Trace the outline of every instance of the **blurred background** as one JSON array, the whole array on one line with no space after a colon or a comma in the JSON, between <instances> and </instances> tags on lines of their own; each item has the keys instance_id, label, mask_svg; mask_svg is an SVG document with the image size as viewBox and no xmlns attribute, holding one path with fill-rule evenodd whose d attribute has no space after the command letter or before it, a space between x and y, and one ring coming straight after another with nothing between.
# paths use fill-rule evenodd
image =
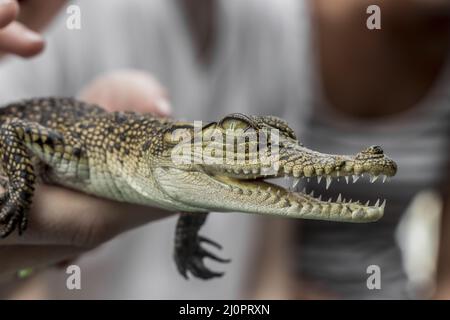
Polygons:
<instances>
[{"instance_id":1,"label":"blurred background","mask_svg":"<svg viewBox=\"0 0 450 320\"><path fill-rule=\"evenodd\" d=\"M215 120L228 113L237 112L259 115L275 115L287 120L305 146L325 153L354 154L371 145L379 145L398 163L399 173L388 183L363 181L348 185L344 181L336 182L326 191L324 184L314 182L299 186L335 198L340 192L348 198L375 201L379 198L388 200L385 215L379 222L368 224L349 224L319 221L303 221L229 213L212 213L201 232L224 245L223 254L234 261L227 265L207 264L227 272L223 278L206 282L196 279L184 280L177 272L172 259L173 241L176 217L167 218L132 230L80 256L74 262L82 269L82 290L67 290L65 268L51 267L27 279L0 285L1 297L16 299L236 299L389 299L450 298L450 213L449 200L450 170L450 2L443 0L334 0L121 0L47 1L27 0L20 5L35 5L49 22L44 33L48 44L42 54L28 60L8 56L0 62L0 101L4 103L28 97L54 95L81 96L96 89L95 82L109 75L130 77L134 72L144 73L165 89L175 118L190 120ZM369 290L367 267L377 265L381 272L381 288ZM81 28L68 28L67 22L73 11L66 11L69 5L79 6ZM367 28L368 19L379 19L380 30ZM37 14L20 17L33 27ZM379 6L379 17L366 10L371 5ZM111 95L115 90L106 88L100 94Z\"/></svg>"}]
</instances>

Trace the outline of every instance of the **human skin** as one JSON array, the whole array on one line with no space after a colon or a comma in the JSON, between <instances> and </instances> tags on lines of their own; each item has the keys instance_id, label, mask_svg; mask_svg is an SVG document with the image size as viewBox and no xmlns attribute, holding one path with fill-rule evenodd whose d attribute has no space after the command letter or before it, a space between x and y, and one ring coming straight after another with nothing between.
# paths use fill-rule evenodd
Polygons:
<instances>
[{"instance_id":1,"label":"human skin","mask_svg":"<svg viewBox=\"0 0 450 320\"><path fill-rule=\"evenodd\" d=\"M311 0L310 4L313 10L313 30L318 68L325 95L333 107L353 117L366 118L374 118L398 114L415 106L428 92L433 85L448 57L450 30L450 6L448 1L406 0L387 1L377 0L339 0L335 1L319 0ZM366 26L366 10L369 5L378 5L381 10L381 30L369 30Z\"/></svg>"},{"instance_id":2,"label":"human skin","mask_svg":"<svg viewBox=\"0 0 450 320\"><path fill-rule=\"evenodd\" d=\"M44 40L39 34L33 31L17 20L19 14L20 8L17 2L13 0L2 0L0 3L0 56L9 53L19 55L23 57L30 57L40 52L44 46Z\"/></svg>"},{"instance_id":3,"label":"human skin","mask_svg":"<svg viewBox=\"0 0 450 320\"><path fill-rule=\"evenodd\" d=\"M39 32L43 29L50 23L52 19L67 2L66 0L48 0L44 1L38 0L0 0L0 57L10 54L14 54L19 56L28 58L40 53L44 49L45 41L43 37Z\"/></svg>"},{"instance_id":4,"label":"human skin","mask_svg":"<svg viewBox=\"0 0 450 320\"><path fill-rule=\"evenodd\" d=\"M55 186L39 185L36 190L30 214L28 231L21 236L14 234L0 242L0 258L2 262L0 266L0 281L10 279L14 276L17 270L24 268L46 268L61 261L74 258L91 249L128 230L171 215L172 213L159 209L101 199L74 191ZM160 115L168 115L171 111L164 88L151 76L140 71L122 70L98 77L81 92L80 99L85 101L100 104L109 111L126 110L136 110L140 112L149 112ZM108 98L106 92L113 94L115 99Z\"/></svg>"},{"instance_id":5,"label":"human skin","mask_svg":"<svg viewBox=\"0 0 450 320\"><path fill-rule=\"evenodd\" d=\"M450 186L445 193L443 213L441 221L440 245L438 261L436 284L436 289L434 295L434 299L441 299L450 300L450 232Z\"/></svg>"}]
</instances>

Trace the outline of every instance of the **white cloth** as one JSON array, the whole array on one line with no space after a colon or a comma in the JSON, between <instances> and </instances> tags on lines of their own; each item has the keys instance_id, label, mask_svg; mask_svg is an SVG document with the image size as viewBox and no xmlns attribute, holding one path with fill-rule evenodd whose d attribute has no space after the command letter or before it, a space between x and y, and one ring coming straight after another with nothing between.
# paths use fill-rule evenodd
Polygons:
<instances>
[{"instance_id":1,"label":"white cloth","mask_svg":"<svg viewBox=\"0 0 450 320\"><path fill-rule=\"evenodd\" d=\"M63 14L52 26L48 34L48 46L43 55L31 60L11 59L0 66L0 102L4 103L27 97L53 95L74 95L94 77L100 73L121 68L136 68L150 72L168 89L175 111L175 117L193 120L212 120L231 112L246 112L254 114L272 114L286 117L293 121L300 118L300 106L308 91L303 80L308 70L305 64L308 31L303 0L233 0L219 1L219 34L212 65L205 69L197 63L187 28L176 3L172 0L90 0L76 3L81 9L81 30L68 30L65 26L67 15ZM49 275L51 280L50 297L63 298L193 298L238 298L245 283L252 251L257 217L243 214L211 214L202 232L224 245L224 255L234 258L232 264L212 266L227 271L223 279L206 282L195 280L185 281L177 272L172 259L175 218L148 225L122 235L79 260L82 271L82 291L68 291L65 286L65 274L60 272Z\"/></svg>"}]
</instances>

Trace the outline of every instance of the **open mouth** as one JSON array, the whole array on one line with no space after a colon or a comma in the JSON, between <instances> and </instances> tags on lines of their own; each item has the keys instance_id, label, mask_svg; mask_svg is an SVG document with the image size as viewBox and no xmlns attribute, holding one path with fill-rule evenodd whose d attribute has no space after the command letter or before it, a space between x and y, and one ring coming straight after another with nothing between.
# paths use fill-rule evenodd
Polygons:
<instances>
[{"instance_id":1,"label":"open mouth","mask_svg":"<svg viewBox=\"0 0 450 320\"><path fill-rule=\"evenodd\" d=\"M198 149L193 148L196 156L204 161L197 165L189 163L184 167L169 168L159 175L160 184L168 195L176 201L189 206L188 210L226 212L231 211L309 219L340 221L345 222L369 222L378 220L383 216L387 201L379 199L373 203L359 199L346 199L340 194L334 199L326 199L319 194L299 192L296 189L301 179L308 181L314 179L328 190L334 181L341 179L347 183L358 183L368 176L370 182L380 181L384 183L397 172L397 164L385 154L380 146L371 146L353 155L340 155L321 153L304 147L284 127L284 134L277 143L271 143L268 149L262 148L256 143L245 142L240 144L234 143L225 144L219 139ZM279 185L275 179L285 177L292 180L289 186ZM237 122L236 118L226 121ZM170 181L179 181L176 185ZM254 144L258 147L253 149ZM174 177L169 181L170 176Z\"/></svg>"},{"instance_id":2,"label":"open mouth","mask_svg":"<svg viewBox=\"0 0 450 320\"><path fill-rule=\"evenodd\" d=\"M300 179L287 178L291 180L290 187L284 187L269 179L257 178L253 180L249 179L241 179L225 176L215 176L214 178L228 186L229 189L238 196L247 197L254 199L263 206L266 204L277 206L282 212L284 208L286 216L303 218L353 222L369 222L379 220L383 215L386 204L386 200L378 200L371 205L369 200L363 204L360 200L346 199L340 194L334 199L325 199L320 195L315 195L313 191L308 194L305 187L300 193L297 189ZM326 183L326 188L330 187L333 180L343 179L349 183L355 183L364 175L360 175L352 179L348 176L338 177L325 177ZM381 180L383 182L387 181L388 177L384 176ZM318 176L316 181L320 182L324 179ZM371 177L370 182L375 182L377 178ZM304 178L308 180L312 178Z\"/></svg>"},{"instance_id":3,"label":"open mouth","mask_svg":"<svg viewBox=\"0 0 450 320\"><path fill-rule=\"evenodd\" d=\"M329 189L334 181L342 181L348 184L374 182L378 181L381 185L387 181L396 174L397 166L392 160L383 155L374 161L363 161L360 166L355 157L345 157L339 162L339 166L334 168L325 166L318 166L311 170L304 166L299 175L295 167L283 166L276 173L266 174L262 171L254 168L232 167L224 169L221 174L215 173L212 177L221 183L244 202L246 197L250 201L258 203L269 211L278 212L274 214L301 218L353 222L369 222L378 220L383 216L386 205L386 199L378 199L372 203L358 199L347 199L340 194L334 199L330 198L326 199L320 194L315 195L313 191L308 194L304 188L302 192L297 190L299 185L306 185L313 180L317 181L319 186ZM285 178L286 182L279 178Z\"/></svg>"}]
</instances>

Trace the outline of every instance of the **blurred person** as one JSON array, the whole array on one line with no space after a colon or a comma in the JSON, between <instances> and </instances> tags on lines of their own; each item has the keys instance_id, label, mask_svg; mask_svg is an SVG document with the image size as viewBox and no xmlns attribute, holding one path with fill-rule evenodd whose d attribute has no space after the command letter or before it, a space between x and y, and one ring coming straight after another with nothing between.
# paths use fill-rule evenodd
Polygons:
<instances>
[{"instance_id":1,"label":"blurred person","mask_svg":"<svg viewBox=\"0 0 450 320\"><path fill-rule=\"evenodd\" d=\"M213 120L232 112L243 112L251 114L272 114L286 118L289 112L294 118L299 118L298 100L308 88L299 86L303 73L304 46L300 45L307 35L303 26L303 3L295 0L246 0L217 1L205 0L89 0L69 3L79 6L81 14L81 30L70 30L65 27L68 15L63 11L49 28L45 53L30 61L11 59L0 65L0 95L2 103L33 96L63 95L68 96L78 95L85 100L98 103L109 110L166 111L173 110L174 117L189 120ZM111 241L76 261L82 271L82 290L67 290L65 271L52 269L31 279L32 287L16 281L4 295L15 298L239 298L247 282L249 263L252 259L254 233L258 225L258 217L239 214L211 215L202 233L211 234L225 246L224 254L233 258L233 263L225 266L226 274L223 278L207 282L196 280L185 281L177 272L172 259L175 219L168 219L142 227ZM134 220L134 216L141 216L141 208L120 209L119 204L87 210L96 199L54 187L62 203L71 207L64 209L48 199L45 208L39 207L39 199L30 217L30 229L26 234L32 234L43 214L49 217L62 216L65 222L82 222L90 232L104 234L100 227L92 229L89 225L112 215L112 211L119 211L104 227L108 229L112 223L114 233L95 241L96 245L124 230L143 224L144 220L125 223L122 219ZM53 233L69 237L73 234L57 224ZM49 236L50 228L43 228L39 234L45 241ZM158 216L152 208L147 208L146 220ZM0 246L0 250L11 256L11 250ZM40 194L48 194L47 187ZM82 252L73 252L73 258ZM45 290L35 290L40 285ZM19 241L16 237L8 241Z\"/></svg>"},{"instance_id":2,"label":"blurred person","mask_svg":"<svg viewBox=\"0 0 450 320\"><path fill-rule=\"evenodd\" d=\"M173 218L146 226L126 234L78 260L83 272L83 290L74 292L65 289L65 272L49 270L45 275L48 294L34 297L81 298L233 298L242 296L243 287L251 280L258 285L250 297L293 298L410 298L399 250L394 240L394 230L409 200L422 188L448 184L445 165L448 160L448 78L447 74L448 36L447 2L403 0L389 3L377 1L194 1L108 1L79 2L82 14L82 30L64 30L64 14L54 23L50 31L47 51L34 62L11 61L0 68L2 98L6 101L37 95L74 95L80 92L82 97L113 110L129 107L140 110L150 110L141 104L151 100L167 107L167 99L136 99L149 90L149 86L132 85L143 78L168 93L176 118L210 120L235 111L257 114L273 114L288 119L306 145L325 152L352 153L367 145L380 144L399 164L399 173L390 184L362 184L351 186L335 182L328 191L310 183L308 188L335 198L340 191L347 197L375 201L377 197L389 199L385 217L375 224L357 225L304 221L291 233L297 240L290 240L285 226L298 225L292 220L272 220L262 238L257 238L260 217L228 214L212 215L202 233L214 234L233 259L224 278L209 282L185 281L177 274L171 258L174 224ZM382 15L382 30L370 31L365 27L366 7L372 4L380 4ZM368 265L381 266L382 290L367 290ZM252 260L259 242L268 243L257 269ZM447 279L445 268L441 268L440 278ZM106 73L90 84L85 85L100 73ZM113 71L126 68L142 71ZM442 267L448 266L443 253ZM444 285L437 292L446 292Z\"/></svg>"},{"instance_id":3,"label":"blurred person","mask_svg":"<svg viewBox=\"0 0 450 320\"><path fill-rule=\"evenodd\" d=\"M314 56L314 96L311 101L312 113L305 127L302 142L309 147L329 153L355 154L361 146L380 145L398 164L398 174L388 183L382 184L379 180L372 184L362 178L355 184L346 184L345 180L334 181L327 191L323 179L321 185L314 181L305 185L307 192L314 190L317 197L321 193L325 199L336 199L341 192L343 198L374 202L379 198L388 200L384 216L379 222L367 224L348 224L319 221L278 221L276 229L272 224L266 228L274 234L264 233L265 241L271 243L265 257L258 261L262 271L254 282L262 284L256 288L256 297L264 297L273 286L285 285L280 290L284 297L299 298L403 299L424 297L410 290L403 265L401 252L395 240L395 233L398 223L414 196L424 189L435 189L444 197L446 204L442 225L439 268L435 298L450 298L450 213L449 209L450 115L450 1L397 0L393 1L354 0L336 1L316 0L310 2ZM381 8L381 30L369 30L366 26L366 7L375 4ZM379 267L381 278L381 289L368 290L369 266ZM272 279L269 284L261 279Z\"/></svg>"}]
</instances>

